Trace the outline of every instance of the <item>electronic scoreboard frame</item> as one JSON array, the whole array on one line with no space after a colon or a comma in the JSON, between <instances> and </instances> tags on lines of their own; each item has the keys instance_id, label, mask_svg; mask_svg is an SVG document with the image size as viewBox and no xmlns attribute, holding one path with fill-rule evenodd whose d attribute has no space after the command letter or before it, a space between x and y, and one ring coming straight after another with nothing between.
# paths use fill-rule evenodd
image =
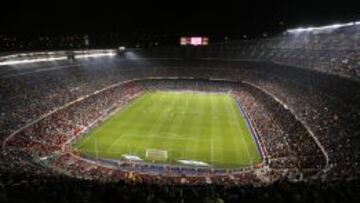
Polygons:
<instances>
[{"instance_id":1,"label":"electronic scoreboard frame","mask_svg":"<svg viewBox=\"0 0 360 203\"><path fill-rule=\"evenodd\" d=\"M180 45L183 46L205 46L209 44L209 39L208 37L196 36L193 36L189 37L181 37L180 40Z\"/></svg>"}]
</instances>

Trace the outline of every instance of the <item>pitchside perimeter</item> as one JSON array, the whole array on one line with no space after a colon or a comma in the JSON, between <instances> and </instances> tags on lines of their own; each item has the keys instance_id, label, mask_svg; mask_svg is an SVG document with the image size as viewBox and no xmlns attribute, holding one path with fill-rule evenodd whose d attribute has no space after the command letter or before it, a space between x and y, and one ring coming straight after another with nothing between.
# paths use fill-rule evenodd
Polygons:
<instances>
[{"instance_id":1,"label":"pitchside perimeter","mask_svg":"<svg viewBox=\"0 0 360 203\"><path fill-rule=\"evenodd\" d=\"M125 159L179 165L185 165L204 166L224 168L234 168L250 166L261 162L261 158L256 144L246 124L246 120L243 118L236 100L228 94L184 92L151 92L141 96L131 103L124 109L113 116L76 143L74 147L82 153L92 156L107 159Z\"/></svg>"}]
</instances>

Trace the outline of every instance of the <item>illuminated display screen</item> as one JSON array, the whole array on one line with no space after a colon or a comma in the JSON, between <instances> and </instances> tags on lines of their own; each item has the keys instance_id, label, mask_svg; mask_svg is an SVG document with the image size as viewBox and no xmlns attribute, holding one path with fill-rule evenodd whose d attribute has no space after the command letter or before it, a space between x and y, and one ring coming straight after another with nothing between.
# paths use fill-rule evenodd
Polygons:
<instances>
[{"instance_id":1,"label":"illuminated display screen","mask_svg":"<svg viewBox=\"0 0 360 203\"><path fill-rule=\"evenodd\" d=\"M209 41L208 37L181 37L180 40L180 45L184 46L188 45L195 46L201 46L208 45L209 43Z\"/></svg>"},{"instance_id":2,"label":"illuminated display screen","mask_svg":"<svg viewBox=\"0 0 360 203\"><path fill-rule=\"evenodd\" d=\"M190 42L191 45L197 46L202 44L202 38L200 37L191 37Z\"/></svg>"}]
</instances>

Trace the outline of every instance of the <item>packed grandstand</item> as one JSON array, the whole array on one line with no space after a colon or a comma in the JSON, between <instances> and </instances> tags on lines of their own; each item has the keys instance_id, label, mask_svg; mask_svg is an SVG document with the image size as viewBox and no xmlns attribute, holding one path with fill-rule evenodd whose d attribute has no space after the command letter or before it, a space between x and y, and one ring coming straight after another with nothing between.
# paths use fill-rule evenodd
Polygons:
<instances>
[{"instance_id":1,"label":"packed grandstand","mask_svg":"<svg viewBox=\"0 0 360 203\"><path fill-rule=\"evenodd\" d=\"M61 198L97 200L104 197L110 191L124 201L148 200L175 201L203 197L235 202L241 199L274 199L278 201L294 200L299 201L341 201L356 200L359 185L360 127L360 81L360 25L355 24L324 33L302 32L296 34L288 33L281 36L266 39L221 43L205 47L171 47L147 49L127 49L125 53L114 50L66 51L3 54L0 58L0 141L1 146L0 161L0 201ZM230 92L241 105L254 130L263 161L259 165L236 169L171 166L158 164L101 160L85 156L73 149L71 143L84 135L117 108L125 106L140 94L156 90L173 91Z\"/></svg>"}]
</instances>

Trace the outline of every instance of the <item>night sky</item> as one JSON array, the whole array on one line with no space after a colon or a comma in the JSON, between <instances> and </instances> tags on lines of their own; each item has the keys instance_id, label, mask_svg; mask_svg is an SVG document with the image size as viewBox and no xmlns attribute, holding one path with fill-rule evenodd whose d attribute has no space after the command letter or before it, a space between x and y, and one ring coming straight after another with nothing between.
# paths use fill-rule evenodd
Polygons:
<instances>
[{"instance_id":1,"label":"night sky","mask_svg":"<svg viewBox=\"0 0 360 203\"><path fill-rule=\"evenodd\" d=\"M259 1L255 0L249 1L240 0L236 1L183 1L154 1L148 0L143 2L130 0L128 2L121 0L109 2L101 1L57 1L49 0L42 2L27 1L23 2L14 2L2 6L0 22L1 26L0 33L29 34L33 33L40 34L93 33L103 33L112 32L130 34L136 32L145 33L149 35L167 34L172 35L197 35L220 36L231 36L254 35L266 32L270 33L279 32L287 28L303 26L323 25L330 23L356 21L360 21L360 1L338 1L334 2L328 1L314 2L288 0L284 1Z\"/></svg>"}]
</instances>

